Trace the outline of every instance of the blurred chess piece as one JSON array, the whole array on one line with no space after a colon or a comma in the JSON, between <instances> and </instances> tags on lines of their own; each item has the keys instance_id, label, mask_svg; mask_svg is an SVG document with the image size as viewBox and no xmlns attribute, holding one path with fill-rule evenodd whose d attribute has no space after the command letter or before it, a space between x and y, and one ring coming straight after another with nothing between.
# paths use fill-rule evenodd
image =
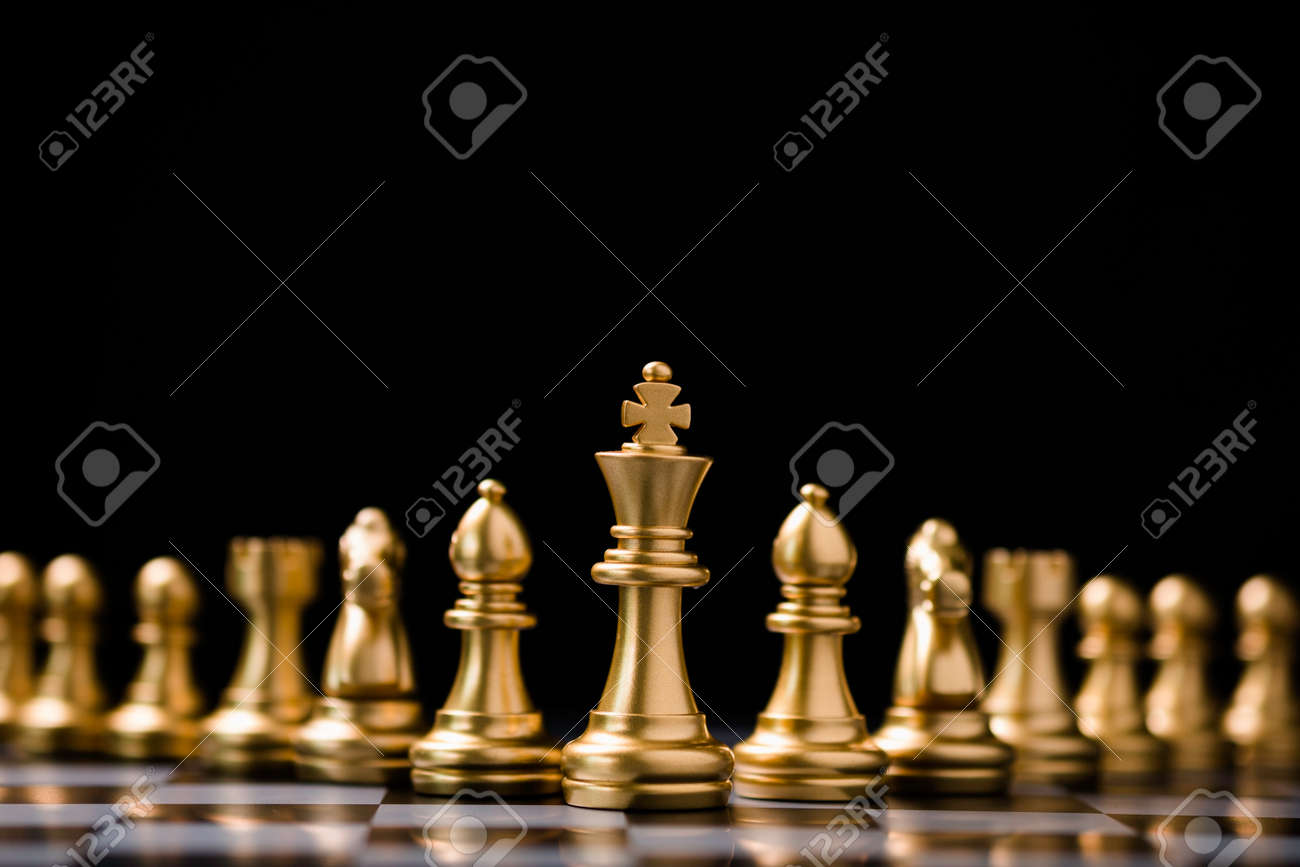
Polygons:
<instances>
[{"instance_id":1,"label":"blurred chess piece","mask_svg":"<svg viewBox=\"0 0 1300 867\"><path fill-rule=\"evenodd\" d=\"M431 731L411 748L412 782L417 793L451 795L466 787L485 788L504 796L553 794L560 790L560 752L547 735L541 713L535 709L525 686L520 663L520 630L535 627L537 618L516 598L533 560L528 538L515 512L504 501L505 485L487 478L478 485L479 497L465 513L452 537L449 556L463 595L443 617L447 627L461 631L461 656L455 680L444 706L438 711Z\"/></svg>"},{"instance_id":2,"label":"blurred chess piece","mask_svg":"<svg viewBox=\"0 0 1300 867\"><path fill-rule=\"evenodd\" d=\"M405 546L393 530L385 513L377 508L362 509L339 541L343 597L326 657L321 687L324 695L318 699L312 717L298 732L295 744L298 775L308 779L363 783L406 782L410 771L408 752L424 727L414 679L409 643L398 605Z\"/></svg>"},{"instance_id":3,"label":"blurred chess piece","mask_svg":"<svg viewBox=\"0 0 1300 867\"><path fill-rule=\"evenodd\" d=\"M77 555L62 555L49 562L43 574L44 619L41 630L48 645L48 654L33 696L19 708L17 738L21 749L33 754L94 753L102 747L105 699L96 665L96 619L102 608L102 591L98 577L89 562Z\"/></svg>"},{"instance_id":4,"label":"blurred chess piece","mask_svg":"<svg viewBox=\"0 0 1300 867\"><path fill-rule=\"evenodd\" d=\"M1244 664L1244 669L1223 721L1223 730L1236 747L1236 759L1242 770L1266 776L1276 775L1294 780L1300 773L1300 702L1297 698L1293 668L1300 617L1295 596L1275 577L1258 574L1245 582L1238 592L1236 602L1239 631L1237 654Z\"/></svg>"},{"instance_id":5,"label":"blurred chess piece","mask_svg":"<svg viewBox=\"0 0 1300 867\"><path fill-rule=\"evenodd\" d=\"M190 654L194 638L193 622L200 602L193 577L181 563L171 557L160 557L147 562L137 576L135 591L139 619L134 630L135 640L143 647L143 655L135 678L128 688L125 702L108 715L106 722L108 752L125 758L186 758L199 742L198 719L204 700L193 679Z\"/></svg>"},{"instance_id":6,"label":"blurred chess piece","mask_svg":"<svg viewBox=\"0 0 1300 867\"><path fill-rule=\"evenodd\" d=\"M1014 750L992 735L986 714L974 706L986 683L968 617L971 592L971 562L952 525L937 518L925 521L909 541L905 563L909 592L910 613L895 674L894 702L874 740L890 757L886 781L891 794L1004 794L1008 785Z\"/></svg>"},{"instance_id":7,"label":"blurred chess piece","mask_svg":"<svg viewBox=\"0 0 1300 867\"><path fill-rule=\"evenodd\" d=\"M27 558L15 552L2 552L0 556L0 742L11 736L19 706L30 697L33 685L33 654L34 650L33 621L36 603L37 585L33 567Z\"/></svg>"},{"instance_id":8,"label":"blurred chess piece","mask_svg":"<svg viewBox=\"0 0 1300 867\"><path fill-rule=\"evenodd\" d=\"M840 601L858 558L852 539L827 508L828 491L819 485L809 484L799 489L803 500L784 521L773 544L772 560L785 599L767 619L768 630L784 635L784 652L776 688L751 737L736 746L735 791L739 796L785 800L846 801L862 794L888 763L887 755L873 743L849 690L843 663L843 636L859 631L861 623Z\"/></svg>"},{"instance_id":9,"label":"blurred chess piece","mask_svg":"<svg viewBox=\"0 0 1300 867\"><path fill-rule=\"evenodd\" d=\"M321 553L317 540L278 538L236 538L230 542L226 581L230 594L243 608L249 623L237 667L216 711L201 724L210 733L200 745L200 755L210 768L221 773L278 775L293 770L292 738L297 727L312 710L311 686L307 683L300 651L302 610L316 594Z\"/></svg>"},{"instance_id":10,"label":"blurred chess piece","mask_svg":"<svg viewBox=\"0 0 1300 867\"><path fill-rule=\"evenodd\" d=\"M1226 767L1229 763L1227 744L1219 728L1219 705L1209 686L1206 672L1216 614L1213 604L1205 592L1185 575L1170 575L1158 582L1149 595L1148 606L1153 625L1149 655L1160 663L1144 701L1146 726L1150 732L1166 744L1169 769L1177 773L1190 772L1198 774Z\"/></svg>"},{"instance_id":11,"label":"blurred chess piece","mask_svg":"<svg viewBox=\"0 0 1300 867\"><path fill-rule=\"evenodd\" d=\"M681 388L671 383L672 370L663 362L651 362L642 369L644 381L633 388L641 402L623 402L623 426L640 426L630 442L619 451L597 452L596 459L613 499L616 522L609 532L618 542L591 571L595 582L619 586L618 629L610 672L599 704L590 714L587 732L563 748L563 794L569 805L594 808L685 810L725 806L731 793L732 751L708 733L705 716L698 711L687 675L680 626L683 588L705 585L710 574L684 546L693 533L685 527L698 489L713 459L687 454L672 428L690 427L690 405L673 404Z\"/></svg>"},{"instance_id":12,"label":"blurred chess piece","mask_svg":"<svg viewBox=\"0 0 1300 867\"><path fill-rule=\"evenodd\" d=\"M984 606L995 613L1003 625L997 670L981 707L990 717L990 727L995 736L1016 749L1013 777L1032 781L1082 785L1096 779L1098 767L1098 745L1078 732L1075 715L1064 696L1066 692L1060 666L1059 617L1073 601L1076 580L1073 560L1065 551L1032 551L996 549L986 554L983 585Z\"/></svg>"},{"instance_id":13,"label":"blurred chess piece","mask_svg":"<svg viewBox=\"0 0 1300 867\"><path fill-rule=\"evenodd\" d=\"M1107 778L1145 778L1157 775L1164 770L1165 751L1162 743L1145 729L1136 669L1142 648L1138 637L1144 623L1144 607L1139 596L1127 582L1111 575L1100 575L1086 584L1079 597L1079 615L1083 636L1078 648L1079 656L1090 661L1089 669L1075 701L1080 731L1100 744L1101 774Z\"/></svg>"}]
</instances>

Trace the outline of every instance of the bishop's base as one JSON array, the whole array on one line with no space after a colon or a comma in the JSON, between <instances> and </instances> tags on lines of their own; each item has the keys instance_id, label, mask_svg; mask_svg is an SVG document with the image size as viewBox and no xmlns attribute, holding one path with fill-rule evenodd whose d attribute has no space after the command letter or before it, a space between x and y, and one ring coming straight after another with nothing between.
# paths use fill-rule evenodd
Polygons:
<instances>
[{"instance_id":1,"label":"bishop's base","mask_svg":"<svg viewBox=\"0 0 1300 867\"><path fill-rule=\"evenodd\" d=\"M292 774L294 758L291 741L298 722L281 718L270 712L268 703L248 701L241 706L223 706L202 721L201 727L209 733L199 746L198 755L207 768L217 774L277 777Z\"/></svg>"},{"instance_id":2,"label":"bishop's base","mask_svg":"<svg viewBox=\"0 0 1300 867\"><path fill-rule=\"evenodd\" d=\"M1055 783L1071 787L1089 787L1097 781L1099 770L1099 745L1079 732L1072 715L1054 711L1010 714L1006 713L990 714L989 727L996 737L1013 747L1016 757L1011 770L1013 778L1029 782Z\"/></svg>"},{"instance_id":3,"label":"bishop's base","mask_svg":"<svg viewBox=\"0 0 1300 867\"><path fill-rule=\"evenodd\" d=\"M442 709L438 711L433 729L410 748L411 780L416 792L433 795L451 795L464 788L488 789L504 796L536 797L560 792L559 748L546 736L540 711L504 714Z\"/></svg>"},{"instance_id":4,"label":"bishop's base","mask_svg":"<svg viewBox=\"0 0 1300 867\"><path fill-rule=\"evenodd\" d=\"M182 717L161 706L142 703L127 703L112 712L106 720L107 735L105 747L108 753L118 757L133 759L167 758L184 759L199 743L202 734L198 731L198 721L191 717Z\"/></svg>"},{"instance_id":5,"label":"bishop's base","mask_svg":"<svg viewBox=\"0 0 1300 867\"><path fill-rule=\"evenodd\" d=\"M736 795L750 798L807 801L847 801L871 789L888 764L888 756L868 737L862 716L839 719L813 719L765 714L760 714L756 731L750 739L736 746L734 783Z\"/></svg>"},{"instance_id":6,"label":"bishop's base","mask_svg":"<svg viewBox=\"0 0 1300 867\"><path fill-rule=\"evenodd\" d=\"M1010 768L1014 755L1012 748L996 739L989 730L986 715L978 710L950 711L895 706L890 709L882 727L874 737L876 744L889 755L891 762L885 780L891 794L1000 795L1006 793L1010 780Z\"/></svg>"},{"instance_id":7,"label":"bishop's base","mask_svg":"<svg viewBox=\"0 0 1300 867\"><path fill-rule=\"evenodd\" d=\"M574 806L604 809L684 810L718 808L726 805L733 788L730 779L735 759L731 750L708 734L704 714L632 714L592 711L587 732L563 749L563 793L565 801Z\"/></svg>"},{"instance_id":8,"label":"bishop's base","mask_svg":"<svg viewBox=\"0 0 1300 867\"><path fill-rule=\"evenodd\" d=\"M418 702L411 700L381 700L330 698L320 700L311 719L300 729L294 742L298 777L311 780L377 784L405 782L410 769L408 752L422 730L421 710Z\"/></svg>"}]
</instances>

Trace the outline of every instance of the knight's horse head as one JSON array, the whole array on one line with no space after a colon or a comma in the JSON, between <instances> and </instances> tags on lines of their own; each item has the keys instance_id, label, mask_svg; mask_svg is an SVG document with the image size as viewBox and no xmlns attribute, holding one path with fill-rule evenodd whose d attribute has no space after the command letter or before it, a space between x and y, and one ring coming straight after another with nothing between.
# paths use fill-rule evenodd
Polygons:
<instances>
[{"instance_id":1,"label":"knight's horse head","mask_svg":"<svg viewBox=\"0 0 1300 867\"><path fill-rule=\"evenodd\" d=\"M971 600L971 579L972 569L970 555L960 541L954 527L944 519L933 518L925 521L909 540L905 561L905 569L909 586L909 604L913 607L927 602L937 613L963 613Z\"/></svg>"},{"instance_id":2,"label":"knight's horse head","mask_svg":"<svg viewBox=\"0 0 1300 867\"><path fill-rule=\"evenodd\" d=\"M346 600L364 605L391 601L397 591L397 578L403 567L406 551L401 538L394 532L387 516L381 509L370 507L361 510L340 539L339 548L343 590Z\"/></svg>"}]
</instances>

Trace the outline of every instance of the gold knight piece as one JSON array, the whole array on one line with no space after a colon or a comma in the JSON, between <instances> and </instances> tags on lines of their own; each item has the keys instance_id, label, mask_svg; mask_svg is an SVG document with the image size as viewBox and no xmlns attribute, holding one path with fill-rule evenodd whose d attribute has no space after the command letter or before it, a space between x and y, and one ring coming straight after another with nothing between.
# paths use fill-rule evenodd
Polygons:
<instances>
[{"instance_id":1,"label":"gold knight piece","mask_svg":"<svg viewBox=\"0 0 1300 867\"><path fill-rule=\"evenodd\" d=\"M613 809L695 809L725 806L731 791L732 751L709 734L688 682L680 629L682 589L706 584L710 574L684 546L693 533L685 527L698 489L713 460L685 453L671 427L688 427L690 420L688 405L672 405L680 387L670 384L672 370L662 362L649 362L642 371L645 382L635 387L641 403L626 402L623 407L624 426L641 425L620 451L597 452L596 459L611 494L617 523L609 532L618 542L591 571L595 582L619 586L618 628L613 659L604 691L584 734L563 748L563 798L574 806Z\"/></svg>"}]
</instances>

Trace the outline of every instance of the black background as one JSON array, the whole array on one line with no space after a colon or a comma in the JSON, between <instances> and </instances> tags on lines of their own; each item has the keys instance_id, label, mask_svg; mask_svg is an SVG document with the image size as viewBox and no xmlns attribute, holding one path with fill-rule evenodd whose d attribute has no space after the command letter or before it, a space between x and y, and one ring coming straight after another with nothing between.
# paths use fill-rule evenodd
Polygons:
<instances>
[{"instance_id":1,"label":"black background","mask_svg":"<svg viewBox=\"0 0 1300 867\"><path fill-rule=\"evenodd\" d=\"M541 622L524 640L527 682L558 735L598 699L615 631L615 591L589 581L614 517L592 453L624 442L618 411L647 360L670 362L695 419L682 444L716 459L692 513L693 549L714 572L709 588L687 591L684 630L692 683L725 740L751 726L775 679L780 643L762 624L780 596L769 563L770 540L792 505L789 459L828 421L865 425L895 457L895 468L845 520L861 558L847 598L864 625L845 645L850 683L873 725L884 711L904 620L903 545L926 516L947 516L976 555L993 546L1063 547L1076 554L1082 580L1109 566L1145 591L1164 573L1197 574L1225 614L1215 672L1221 693L1232 685L1230 600L1249 574L1292 570L1292 498L1297 480L1293 295L1282 220L1281 58L1258 39L1267 22L1089 12L904 15L876 5L862 11L797 9L757 24L672 10L615 17L318 12L59 15L14 26L24 73L13 97L18 267L4 293L5 465L0 544L42 560L72 550L95 560L108 590L100 663L115 696L133 672L131 580L144 560L179 549L218 585L232 535L316 535L330 553L305 630L327 618L339 599L334 541L362 505L401 515L516 400L521 441L493 471L529 528L536 558L524 595ZM94 420L128 423L161 454L161 468L104 526L89 529L55 493L54 458ZM461 53L497 57L528 89L526 104L469 160L455 160L423 126L422 91ZM1265 97L1205 160L1192 161L1157 127L1156 91L1195 53L1233 57ZM409 536L404 605L424 700L436 709L450 685L459 644L441 616L457 596L445 545L466 500L424 539ZM155 75L54 174L37 160L37 145L149 33ZM885 33L889 75L792 173L774 164L771 146ZM1160 540L1147 536L1138 515L1252 401L1257 442ZM213 698L230 674L244 627L239 615L204 581L198 674ZM311 673L319 672L330 624L305 643ZM997 638L973 623L990 670ZM340 226L284 287L267 269L284 277ZM1078 635L1073 617L1063 619L1062 653ZM1020 277L1058 245L1020 289L1001 300Z\"/></svg>"}]
</instances>

